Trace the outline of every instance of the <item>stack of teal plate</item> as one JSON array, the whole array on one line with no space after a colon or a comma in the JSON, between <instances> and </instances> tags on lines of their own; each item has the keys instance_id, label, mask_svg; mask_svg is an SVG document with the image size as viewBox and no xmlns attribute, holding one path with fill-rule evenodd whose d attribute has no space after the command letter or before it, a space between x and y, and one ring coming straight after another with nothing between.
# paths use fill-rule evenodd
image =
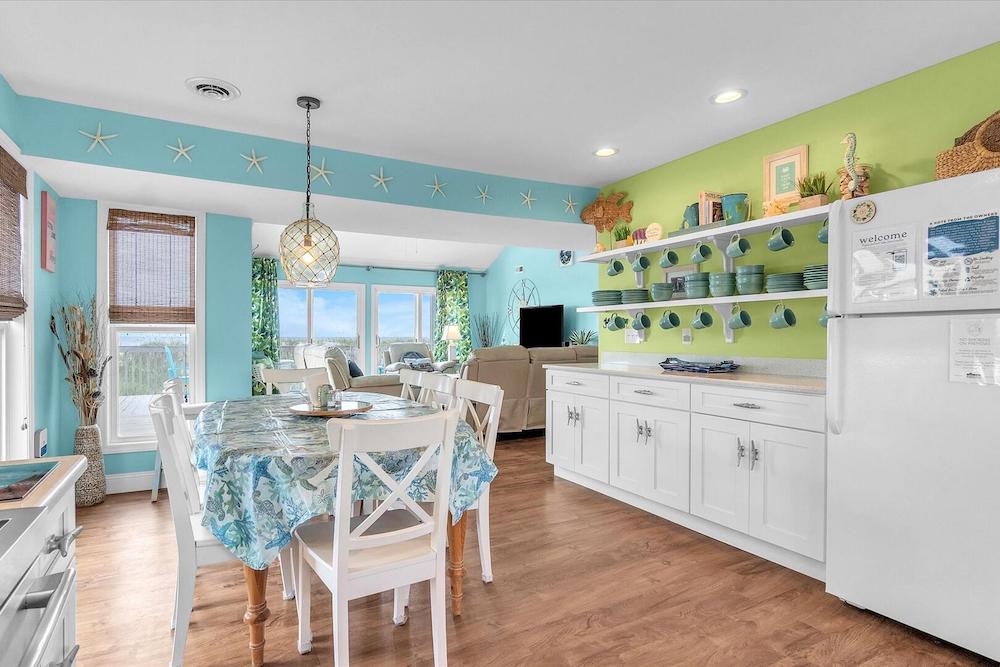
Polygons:
<instances>
[{"instance_id":1,"label":"stack of teal plate","mask_svg":"<svg viewBox=\"0 0 1000 667\"><path fill-rule=\"evenodd\" d=\"M800 291L805 289L802 272L790 272L788 273L771 274L766 277L766 292L772 293L796 291Z\"/></svg>"},{"instance_id":2,"label":"stack of teal plate","mask_svg":"<svg viewBox=\"0 0 1000 667\"><path fill-rule=\"evenodd\" d=\"M687 298L705 298L709 296L709 272L695 272L684 275L684 281L685 291Z\"/></svg>"},{"instance_id":3,"label":"stack of teal plate","mask_svg":"<svg viewBox=\"0 0 1000 667\"><path fill-rule=\"evenodd\" d=\"M653 301L668 301L672 298L674 287L672 283L666 282L657 282L651 284L651 290Z\"/></svg>"},{"instance_id":4,"label":"stack of teal plate","mask_svg":"<svg viewBox=\"0 0 1000 667\"><path fill-rule=\"evenodd\" d=\"M621 303L626 304L630 304L645 303L650 301L649 291L646 289L625 289L621 291L622 296Z\"/></svg>"},{"instance_id":5,"label":"stack of teal plate","mask_svg":"<svg viewBox=\"0 0 1000 667\"><path fill-rule=\"evenodd\" d=\"M736 274L732 272L718 272L710 274L710 280L709 285L711 295L715 297L726 297L734 295L736 291Z\"/></svg>"},{"instance_id":6,"label":"stack of teal plate","mask_svg":"<svg viewBox=\"0 0 1000 667\"><path fill-rule=\"evenodd\" d=\"M754 265L745 265L736 267L736 286L738 293L742 295L759 294L764 290L764 265L760 264Z\"/></svg>"},{"instance_id":7,"label":"stack of teal plate","mask_svg":"<svg viewBox=\"0 0 1000 667\"><path fill-rule=\"evenodd\" d=\"M826 289L828 285L828 277L827 273L828 269L828 264L821 264L819 265L811 265L804 267L803 276L804 274L804 284L807 289Z\"/></svg>"},{"instance_id":8,"label":"stack of teal plate","mask_svg":"<svg viewBox=\"0 0 1000 667\"><path fill-rule=\"evenodd\" d=\"M619 290L597 290L592 292L592 301L594 306L602 306L617 305L622 303L622 292Z\"/></svg>"}]
</instances>

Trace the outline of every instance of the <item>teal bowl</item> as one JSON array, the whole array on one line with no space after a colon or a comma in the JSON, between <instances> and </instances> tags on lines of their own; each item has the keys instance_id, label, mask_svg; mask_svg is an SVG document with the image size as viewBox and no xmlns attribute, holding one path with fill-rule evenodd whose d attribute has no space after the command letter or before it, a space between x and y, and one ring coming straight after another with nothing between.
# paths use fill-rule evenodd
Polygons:
<instances>
[{"instance_id":1,"label":"teal bowl","mask_svg":"<svg viewBox=\"0 0 1000 667\"><path fill-rule=\"evenodd\" d=\"M727 297L735 295L735 286L724 286L714 285L710 288L710 292L713 297Z\"/></svg>"},{"instance_id":2,"label":"teal bowl","mask_svg":"<svg viewBox=\"0 0 1000 667\"><path fill-rule=\"evenodd\" d=\"M765 268L763 264L758 264L754 265L747 265L737 266L735 270L737 274L762 274Z\"/></svg>"},{"instance_id":3,"label":"teal bowl","mask_svg":"<svg viewBox=\"0 0 1000 667\"><path fill-rule=\"evenodd\" d=\"M737 290L740 295L762 294L763 290L763 284L737 284Z\"/></svg>"},{"instance_id":4,"label":"teal bowl","mask_svg":"<svg viewBox=\"0 0 1000 667\"><path fill-rule=\"evenodd\" d=\"M686 293L689 298L707 298L709 295L709 289L706 287L703 288L699 287L686 287Z\"/></svg>"}]
</instances>

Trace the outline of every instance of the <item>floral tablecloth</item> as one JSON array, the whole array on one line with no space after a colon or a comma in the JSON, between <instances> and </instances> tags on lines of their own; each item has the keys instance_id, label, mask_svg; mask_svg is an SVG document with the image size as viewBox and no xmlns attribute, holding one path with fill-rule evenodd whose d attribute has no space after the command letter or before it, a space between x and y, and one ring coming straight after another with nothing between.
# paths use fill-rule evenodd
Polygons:
<instances>
[{"instance_id":1,"label":"floral tablecloth","mask_svg":"<svg viewBox=\"0 0 1000 667\"><path fill-rule=\"evenodd\" d=\"M339 455L331 450L326 435L326 419L293 415L288 410L289 406L306 401L301 394L286 394L217 402L206 407L196 419L193 458L198 467L207 471L203 524L244 563L257 570L268 566L291 540L291 530L312 517L334 512ZM449 506L455 521L471 506L498 471L468 425L460 420L456 434ZM428 414L435 409L395 396L345 391L343 399L373 402L373 409L350 419L397 419ZM387 489L370 470L357 464L353 500L386 497ZM376 460L391 474L401 480L418 458L416 450L406 450L382 455ZM437 461L432 461L410 489L416 501L430 501Z\"/></svg>"}]
</instances>

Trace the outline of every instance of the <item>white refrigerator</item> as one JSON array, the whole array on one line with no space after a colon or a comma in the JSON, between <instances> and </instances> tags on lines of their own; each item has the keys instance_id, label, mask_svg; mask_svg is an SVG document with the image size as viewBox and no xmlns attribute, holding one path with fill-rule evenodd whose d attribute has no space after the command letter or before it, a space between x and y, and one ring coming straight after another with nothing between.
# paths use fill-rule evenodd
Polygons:
<instances>
[{"instance_id":1,"label":"white refrigerator","mask_svg":"<svg viewBox=\"0 0 1000 667\"><path fill-rule=\"evenodd\" d=\"M827 591L858 607L866 608L993 659L1000 659L1000 248L1000 169L833 204L830 219L829 312L833 315L828 326L828 480Z\"/></svg>"}]
</instances>

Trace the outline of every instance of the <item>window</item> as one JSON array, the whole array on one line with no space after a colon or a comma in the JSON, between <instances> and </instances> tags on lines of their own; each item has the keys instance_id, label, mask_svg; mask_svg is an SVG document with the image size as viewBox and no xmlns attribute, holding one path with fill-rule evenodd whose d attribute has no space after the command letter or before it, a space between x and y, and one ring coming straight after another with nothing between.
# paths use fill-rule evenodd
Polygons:
<instances>
[{"instance_id":1,"label":"window","mask_svg":"<svg viewBox=\"0 0 1000 667\"><path fill-rule=\"evenodd\" d=\"M373 369L383 365L383 353L388 350L389 343L418 341L433 346L433 322L436 290L432 287L398 286L375 285L372 289L374 306L372 310Z\"/></svg>"},{"instance_id":2,"label":"window","mask_svg":"<svg viewBox=\"0 0 1000 667\"><path fill-rule=\"evenodd\" d=\"M28 379L25 313L27 309L25 298L24 216L27 193L27 172L8 152L0 147L0 460L22 459L30 456L27 428L28 407L27 396Z\"/></svg>"},{"instance_id":3,"label":"window","mask_svg":"<svg viewBox=\"0 0 1000 667\"><path fill-rule=\"evenodd\" d=\"M365 304L364 285L345 283L326 288L300 288L282 280L278 288L279 356L283 364L294 365L293 352L295 345L302 343L333 343L341 347L349 359L364 367L365 361L363 340Z\"/></svg>"}]
</instances>

